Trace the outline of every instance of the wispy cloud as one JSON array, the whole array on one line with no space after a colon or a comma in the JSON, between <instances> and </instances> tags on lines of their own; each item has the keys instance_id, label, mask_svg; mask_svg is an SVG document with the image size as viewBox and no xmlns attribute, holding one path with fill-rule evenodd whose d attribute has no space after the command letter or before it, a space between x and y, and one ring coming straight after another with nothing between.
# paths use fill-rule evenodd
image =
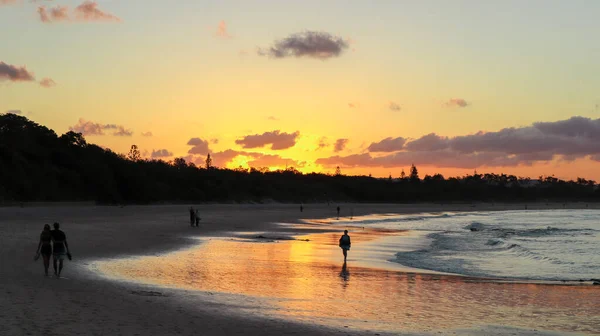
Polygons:
<instances>
[{"instance_id":1,"label":"wispy cloud","mask_svg":"<svg viewBox=\"0 0 600 336\"><path fill-rule=\"evenodd\" d=\"M327 137L321 137L317 145L317 150L319 150L328 147L329 145Z\"/></svg>"},{"instance_id":2,"label":"wispy cloud","mask_svg":"<svg viewBox=\"0 0 600 336\"><path fill-rule=\"evenodd\" d=\"M50 88L56 86L57 84L55 81L50 78L43 78L39 83L41 87Z\"/></svg>"},{"instance_id":3,"label":"wispy cloud","mask_svg":"<svg viewBox=\"0 0 600 336\"><path fill-rule=\"evenodd\" d=\"M215 36L221 38L228 39L233 37L228 31L228 29L225 21L223 20L221 21L220 21L215 31Z\"/></svg>"},{"instance_id":4,"label":"wispy cloud","mask_svg":"<svg viewBox=\"0 0 600 336\"><path fill-rule=\"evenodd\" d=\"M13 110L8 110L4 113L8 114L12 114L21 115L22 113L22 111L20 110L16 110L17 109Z\"/></svg>"},{"instance_id":5,"label":"wispy cloud","mask_svg":"<svg viewBox=\"0 0 600 336\"><path fill-rule=\"evenodd\" d=\"M279 118L278 118L274 116L269 116L268 115L267 120L274 121L279 121Z\"/></svg>"},{"instance_id":6,"label":"wispy cloud","mask_svg":"<svg viewBox=\"0 0 600 336\"><path fill-rule=\"evenodd\" d=\"M268 56L274 58L299 57L305 57L323 60L340 56L349 46L347 41L340 37L334 36L326 32L307 31L305 32L293 34L283 39L275 41L271 47L265 49L259 48L257 53L261 56Z\"/></svg>"},{"instance_id":7,"label":"wispy cloud","mask_svg":"<svg viewBox=\"0 0 600 336\"><path fill-rule=\"evenodd\" d=\"M450 99L446 102L444 104L445 107L455 107L464 108L470 105L465 99L459 98L454 98Z\"/></svg>"},{"instance_id":8,"label":"wispy cloud","mask_svg":"<svg viewBox=\"0 0 600 336\"><path fill-rule=\"evenodd\" d=\"M401 106L398 104L394 102L390 102L388 106L389 109L393 111L399 111L401 110Z\"/></svg>"},{"instance_id":9,"label":"wispy cloud","mask_svg":"<svg viewBox=\"0 0 600 336\"><path fill-rule=\"evenodd\" d=\"M49 23L62 21L66 21L70 20L68 10L69 10L67 6L63 6L57 5L52 8L48 9L43 5L38 7L37 11L41 22L45 23Z\"/></svg>"},{"instance_id":10,"label":"wispy cloud","mask_svg":"<svg viewBox=\"0 0 600 336\"><path fill-rule=\"evenodd\" d=\"M360 103L356 102L350 102L349 104L348 102L348 107L351 108L358 108L360 107Z\"/></svg>"},{"instance_id":11,"label":"wispy cloud","mask_svg":"<svg viewBox=\"0 0 600 336\"><path fill-rule=\"evenodd\" d=\"M147 132L145 132L141 133L142 136L147 137L152 137L153 135L153 133L149 131Z\"/></svg>"},{"instance_id":12,"label":"wispy cloud","mask_svg":"<svg viewBox=\"0 0 600 336\"><path fill-rule=\"evenodd\" d=\"M0 0L0 6L5 5L15 4L20 1L18 0Z\"/></svg>"},{"instance_id":13,"label":"wispy cloud","mask_svg":"<svg viewBox=\"0 0 600 336\"><path fill-rule=\"evenodd\" d=\"M75 8L74 12L77 19L84 21L109 21L120 22L121 19L113 15L103 11L98 8L98 4L94 1L89 0L84 2Z\"/></svg>"},{"instance_id":14,"label":"wispy cloud","mask_svg":"<svg viewBox=\"0 0 600 336\"><path fill-rule=\"evenodd\" d=\"M100 136L105 135L104 131L109 130L115 130L111 135L118 136L131 136L133 133L133 131L125 128L124 126L113 124L103 124L86 120L80 117L77 124L73 126L69 127L69 130L74 132L83 134L85 136Z\"/></svg>"},{"instance_id":15,"label":"wispy cloud","mask_svg":"<svg viewBox=\"0 0 600 336\"><path fill-rule=\"evenodd\" d=\"M172 157L173 155L174 154L166 149L160 149L158 150L152 150L151 157L152 158L156 159L161 158Z\"/></svg>"},{"instance_id":16,"label":"wispy cloud","mask_svg":"<svg viewBox=\"0 0 600 336\"><path fill-rule=\"evenodd\" d=\"M262 134L249 135L245 136L241 139L236 140L235 143L242 146L244 148L257 148L264 147L271 144L271 150L281 150L293 147L296 143L296 141L300 133L298 131L291 133L280 132L280 130L276 130L271 132L266 132Z\"/></svg>"}]
</instances>

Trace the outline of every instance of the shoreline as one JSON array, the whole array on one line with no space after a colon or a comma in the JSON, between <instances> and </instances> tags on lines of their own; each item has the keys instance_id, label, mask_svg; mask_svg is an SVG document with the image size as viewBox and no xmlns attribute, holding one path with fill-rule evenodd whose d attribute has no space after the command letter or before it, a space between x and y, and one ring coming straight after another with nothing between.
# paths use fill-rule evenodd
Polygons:
<instances>
[{"instance_id":1,"label":"shoreline","mask_svg":"<svg viewBox=\"0 0 600 336\"><path fill-rule=\"evenodd\" d=\"M275 321L259 315L228 317L228 305L221 303L189 300L193 295L186 291L175 290L166 296L152 294L152 286L94 278L91 271L82 272L86 262L99 259L136 255L148 256L179 251L196 245L198 241L186 237L214 235L222 238L233 232L285 232L276 223L306 224L302 218L333 218L336 205L306 205L302 214L297 205L278 204L258 205L200 205L200 228L188 227L185 205L106 207L101 206L28 208L0 208L0 229L0 233L12 239L3 244L0 260L9 272L2 272L0 279L8 299L0 308L8 312L1 317L15 334L36 333L48 327L42 312L54 309L63 309L67 316L59 318L62 324L57 333L98 334L125 330L125 334L147 333L150 329L152 334L192 334L202 330L204 334L220 335L253 330L269 335L305 332L312 334L337 334L341 329L288 321ZM41 264L30 262L37 234L46 220L50 222L59 221L67 234L77 265L67 262L64 274L68 281L42 278ZM343 217L348 207L353 207L353 215L396 213L402 214L500 210L521 210L523 206L478 208L451 206L380 204L341 204ZM28 215L32 212L38 213L34 225ZM347 330L343 332L365 334L364 330ZM86 320L84 325L72 315ZM229 300L229 306L235 306L235 300ZM105 292L112 293L116 298L110 298ZM18 316L29 316L26 320ZM16 246L30 246L25 249ZM28 323L32 319L39 322Z\"/></svg>"}]
</instances>

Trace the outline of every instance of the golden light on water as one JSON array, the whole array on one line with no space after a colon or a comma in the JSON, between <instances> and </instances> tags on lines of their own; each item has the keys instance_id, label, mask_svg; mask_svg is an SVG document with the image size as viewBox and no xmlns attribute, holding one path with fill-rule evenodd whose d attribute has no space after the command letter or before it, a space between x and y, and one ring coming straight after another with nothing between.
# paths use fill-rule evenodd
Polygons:
<instances>
[{"instance_id":1,"label":"golden light on water","mask_svg":"<svg viewBox=\"0 0 600 336\"><path fill-rule=\"evenodd\" d=\"M342 264L342 256L337 245L338 233L315 234L301 237L310 241L300 240L265 242L211 238L197 247L163 255L97 263L98 270L112 276L183 289L240 294L250 297L266 298L271 307L263 309L265 314L336 326L348 326L364 329L429 331L468 328L484 325L499 325L538 329L595 333L600 333L600 292L597 287L504 283L494 283L443 275L409 273L357 266L353 260L374 236L366 232L355 232L347 266Z\"/></svg>"}]
</instances>

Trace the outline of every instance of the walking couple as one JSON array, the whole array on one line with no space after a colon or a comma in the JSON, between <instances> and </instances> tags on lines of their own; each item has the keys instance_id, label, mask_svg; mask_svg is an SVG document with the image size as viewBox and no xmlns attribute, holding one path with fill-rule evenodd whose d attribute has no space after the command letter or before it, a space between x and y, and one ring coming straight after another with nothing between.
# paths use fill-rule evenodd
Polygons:
<instances>
[{"instance_id":1,"label":"walking couple","mask_svg":"<svg viewBox=\"0 0 600 336\"><path fill-rule=\"evenodd\" d=\"M69 249L65 233L61 231L59 223L54 223L54 230L50 230L50 225L46 224L40 236L40 239L34 260L39 260L40 255L43 257L45 273L46 277L48 274L50 256L53 255L53 264L55 276L59 277L63 268L63 263L66 256L70 261L72 258Z\"/></svg>"}]
</instances>

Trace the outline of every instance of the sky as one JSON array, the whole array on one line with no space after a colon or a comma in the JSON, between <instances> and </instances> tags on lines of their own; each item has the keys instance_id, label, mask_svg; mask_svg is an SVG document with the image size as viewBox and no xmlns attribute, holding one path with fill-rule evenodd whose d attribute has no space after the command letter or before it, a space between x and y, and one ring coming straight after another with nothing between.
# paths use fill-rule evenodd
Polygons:
<instances>
[{"instance_id":1,"label":"sky","mask_svg":"<svg viewBox=\"0 0 600 336\"><path fill-rule=\"evenodd\" d=\"M415 163L422 175L440 173L450 177L478 173L504 173L532 177L551 175L566 179L581 177L600 180L600 38L599 2L594 0L550 1L400 1L309 0L297 1L20 0L0 0L0 113L14 112L55 130L59 135L70 130L83 133L88 141L124 154L135 143L146 157L170 161L179 156L201 165L209 152L219 167L294 167L303 172L332 172L340 165L342 173L397 177Z\"/></svg>"}]
</instances>

